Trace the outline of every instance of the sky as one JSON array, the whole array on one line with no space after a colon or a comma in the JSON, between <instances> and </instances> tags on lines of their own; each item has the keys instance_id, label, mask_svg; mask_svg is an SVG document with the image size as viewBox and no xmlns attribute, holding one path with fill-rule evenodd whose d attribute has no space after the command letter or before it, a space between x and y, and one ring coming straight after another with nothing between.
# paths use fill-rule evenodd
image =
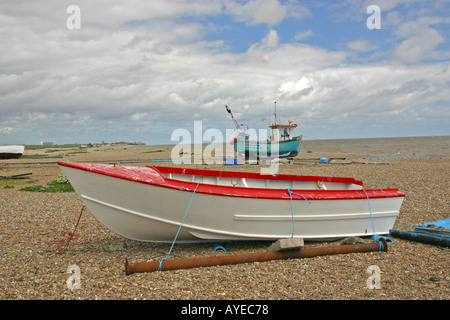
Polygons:
<instances>
[{"instance_id":1,"label":"sky","mask_svg":"<svg viewBox=\"0 0 450 320\"><path fill-rule=\"evenodd\" d=\"M450 135L450 45L450 2L441 0L354 0L332 1L258 0L159 0L139 1L31 0L17 1L1 0L0 8L0 144L38 144L43 141L57 143L141 142L150 145L178 143L181 138L173 134L181 129L192 134L191 138L206 142L202 133L211 128L224 134L235 127L224 105L229 106L238 122L251 129L266 129L273 122L275 105L280 123L292 120L299 125L294 133L308 139L331 139ZM200 137L195 137L194 125L201 123Z\"/></svg>"}]
</instances>

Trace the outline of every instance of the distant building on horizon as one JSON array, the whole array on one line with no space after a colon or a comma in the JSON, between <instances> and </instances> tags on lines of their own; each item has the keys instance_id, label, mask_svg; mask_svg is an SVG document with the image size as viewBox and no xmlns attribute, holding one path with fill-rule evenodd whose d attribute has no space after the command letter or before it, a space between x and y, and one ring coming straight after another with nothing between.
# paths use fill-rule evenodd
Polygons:
<instances>
[{"instance_id":1,"label":"distant building on horizon","mask_svg":"<svg viewBox=\"0 0 450 320\"><path fill-rule=\"evenodd\" d=\"M55 143L51 142L40 142L40 145L52 145Z\"/></svg>"}]
</instances>

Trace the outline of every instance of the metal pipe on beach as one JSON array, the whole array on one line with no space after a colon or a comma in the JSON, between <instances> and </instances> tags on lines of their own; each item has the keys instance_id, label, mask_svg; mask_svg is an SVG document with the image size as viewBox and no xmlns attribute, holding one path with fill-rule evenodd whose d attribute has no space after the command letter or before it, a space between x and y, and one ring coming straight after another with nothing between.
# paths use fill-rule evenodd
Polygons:
<instances>
[{"instance_id":1,"label":"metal pipe on beach","mask_svg":"<svg viewBox=\"0 0 450 320\"><path fill-rule=\"evenodd\" d=\"M387 251L387 244L385 240L381 238L381 242L374 242L350 245L344 245L324 247L318 247L304 248L292 250L264 252L214 256L180 259L166 260L161 263L157 261L142 262L130 263L126 258L125 271L127 275L135 273L173 270L222 265L236 264L254 262L262 262L274 260L288 259L305 258L327 255L343 254L350 253L358 253L378 251Z\"/></svg>"}]
</instances>

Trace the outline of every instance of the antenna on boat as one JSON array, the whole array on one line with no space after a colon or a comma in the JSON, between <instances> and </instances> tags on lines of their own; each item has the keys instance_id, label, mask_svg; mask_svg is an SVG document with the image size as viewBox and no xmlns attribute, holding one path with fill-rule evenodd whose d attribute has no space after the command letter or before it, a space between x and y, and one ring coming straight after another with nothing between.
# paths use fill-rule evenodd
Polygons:
<instances>
[{"instance_id":1,"label":"antenna on boat","mask_svg":"<svg viewBox=\"0 0 450 320\"><path fill-rule=\"evenodd\" d=\"M277 125L277 121L276 108L276 101L273 103L275 104L274 117L274 125Z\"/></svg>"}]
</instances>

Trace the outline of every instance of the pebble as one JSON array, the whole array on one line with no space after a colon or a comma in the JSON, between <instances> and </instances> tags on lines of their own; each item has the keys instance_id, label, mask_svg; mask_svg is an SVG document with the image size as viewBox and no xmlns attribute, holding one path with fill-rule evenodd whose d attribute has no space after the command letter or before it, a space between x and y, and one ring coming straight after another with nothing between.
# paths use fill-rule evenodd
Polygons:
<instances>
[{"instance_id":1,"label":"pebble","mask_svg":"<svg viewBox=\"0 0 450 320\"><path fill-rule=\"evenodd\" d=\"M66 193L29 192L19 191L20 186L5 189L0 180L0 264L0 299L5 300L142 300L232 300L236 299L251 300L401 300L405 299L446 300L450 298L449 280L450 260L447 248L394 238L387 252L358 253L301 259L285 260L127 275L123 272L126 258L134 262L161 259L167 255L171 244L142 243L122 238L105 228L86 209L76 232L81 237L71 242L66 253L56 254L54 246L48 246L50 241L61 239L61 231L72 232L83 205L74 192ZM439 154L440 159L381 160L390 164L381 166L371 163L323 164L314 163L281 165L279 170L283 173L348 176L363 180L366 188L398 188L407 194L394 228L449 218L449 187L450 165L449 156ZM270 241L226 243L226 252L213 250L209 244L175 244L169 259L178 258L265 251ZM55 164L39 165L19 164L30 160L3 160L11 165L1 167L2 173L33 172L32 179L43 185L56 179L61 170ZM367 267L377 265L380 269L380 289L369 289ZM67 271L73 265L77 266L80 274L80 289L70 289L68 283L74 274ZM116 155L106 152L93 153L89 159L96 160L108 156L115 159L131 159L123 150ZM259 170L255 165L225 167L231 170ZM335 243L306 243L305 246L327 246ZM156 153L139 154L134 157L154 155ZM306 153L299 156L312 157Z\"/></svg>"}]
</instances>

